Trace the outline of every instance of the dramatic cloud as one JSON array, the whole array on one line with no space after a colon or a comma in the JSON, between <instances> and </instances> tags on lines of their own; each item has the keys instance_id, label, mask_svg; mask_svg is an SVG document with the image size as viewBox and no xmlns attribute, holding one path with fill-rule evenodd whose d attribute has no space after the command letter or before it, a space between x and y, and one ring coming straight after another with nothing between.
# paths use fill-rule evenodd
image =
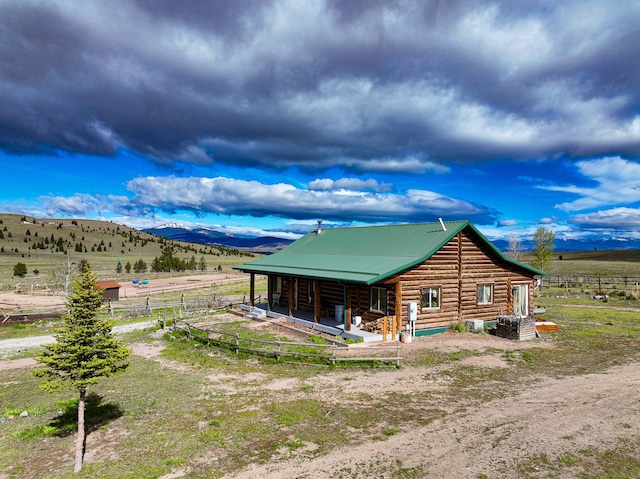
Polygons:
<instances>
[{"instance_id":1,"label":"dramatic cloud","mask_svg":"<svg viewBox=\"0 0 640 479\"><path fill-rule=\"evenodd\" d=\"M626 230L640 230L640 208L629 208L621 207L608 210L604 210L586 214L576 215L571 218L571 223L586 229L602 229L623 231Z\"/></svg>"},{"instance_id":2,"label":"dramatic cloud","mask_svg":"<svg viewBox=\"0 0 640 479\"><path fill-rule=\"evenodd\" d=\"M565 211L578 211L601 206L606 206L618 204L632 204L640 201L640 164L617 157L607 157L596 160L576 162L576 167L582 175L597 183L595 187L562 186L545 186L539 187L547 190L568 193L579 196L576 200L559 204L555 207Z\"/></svg>"},{"instance_id":3,"label":"dramatic cloud","mask_svg":"<svg viewBox=\"0 0 640 479\"><path fill-rule=\"evenodd\" d=\"M337 164L353 172L447 172L444 163L481 161L490 158L594 157L615 151L624 156L640 155L640 71L632 60L640 57L637 31L640 3L599 1L533 2L360 2L329 0L307 0L186 2L140 0L31 2L7 0L0 4L0 149L13 153L64 151L111 156L123 148L165 164L180 161L204 165L215 162L282 169L295 165L309 171L323 171Z\"/></svg>"},{"instance_id":4,"label":"dramatic cloud","mask_svg":"<svg viewBox=\"0 0 640 479\"><path fill-rule=\"evenodd\" d=\"M464 201L423 190L410 190L404 195L385 193L359 192L346 190L324 191L303 190L284 183L268 185L257 182L222 178L211 178L146 177L134 179L127 186L135 194L132 203L149 208L167 211L188 210L201 214L210 213L229 215L242 215L260 217L269 216L298 219L314 218L341 221L432 221L442 216L448 219L461 218L470 218L484 221L491 218L491 214L484 209Z\"/></svg>"}]
</instances>

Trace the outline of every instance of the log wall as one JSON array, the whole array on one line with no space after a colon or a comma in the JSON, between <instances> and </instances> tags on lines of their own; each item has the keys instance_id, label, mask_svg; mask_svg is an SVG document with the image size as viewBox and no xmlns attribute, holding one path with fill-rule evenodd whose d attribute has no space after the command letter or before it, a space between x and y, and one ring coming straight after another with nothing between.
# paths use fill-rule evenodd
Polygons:
<instances>
[{"instance_id":1,"label":"log wall","mask_svg":"<svg viewBox=\"0 0 640 479\"><path fill-rule=\"evenodd\" d=\"M494 320L500 315L512 314L511 287L517 284L529 284L529 297L528 306L531 314L533 309L533 278L498 256L465 230L454 238L423 264L401 274L394 279L402 282L402 322L403 328L407 321L407 302L418 302L418 317L416 328L421 329L449 326L453 322L471 319ZM421 289L429 287L441 288L441 303L439 309L421 309ZM493 286L493 295L491 304L478 304L478 285L489 284Z\"/></svg>"}]
</instances>

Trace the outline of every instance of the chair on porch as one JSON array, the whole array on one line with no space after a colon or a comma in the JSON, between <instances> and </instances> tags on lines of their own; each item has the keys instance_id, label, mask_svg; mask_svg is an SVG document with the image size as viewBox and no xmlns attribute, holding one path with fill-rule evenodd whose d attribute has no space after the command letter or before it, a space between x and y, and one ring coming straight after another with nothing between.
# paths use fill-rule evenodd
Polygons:
<instances>
[{"instance_id":1,"label":"chair on porch","mask_svg":"<svg viewBox=\"0 0 640 479\"><path fill-rule=\"evenodd\" d=\"M281 306L280 303L280 301L281 293L273 293L272 296L272 301L274 305Z\"/></svg>"}]
</instances>

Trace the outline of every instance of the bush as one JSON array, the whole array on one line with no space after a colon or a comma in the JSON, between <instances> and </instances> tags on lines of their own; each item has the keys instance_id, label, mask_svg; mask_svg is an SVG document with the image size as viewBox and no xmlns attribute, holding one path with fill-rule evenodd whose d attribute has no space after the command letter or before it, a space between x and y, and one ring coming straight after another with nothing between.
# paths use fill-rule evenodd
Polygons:
<instances>
[{"instance_id":1,"label":"bush","mask_svg":"<svg viewBox=\"0 0 640 479\"><path fill-rule=\"evenodd\" d=\"M13 270L13 274L14 276L23 277L27 274L27 268L25 263L18 262L14 267Z\"/></svg>"}]
</instances>

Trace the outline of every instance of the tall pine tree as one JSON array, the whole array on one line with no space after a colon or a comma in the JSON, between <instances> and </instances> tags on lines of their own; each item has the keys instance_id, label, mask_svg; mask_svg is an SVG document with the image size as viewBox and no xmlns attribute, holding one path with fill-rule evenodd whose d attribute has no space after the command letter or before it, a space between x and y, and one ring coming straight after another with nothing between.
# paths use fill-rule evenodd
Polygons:
<instances>
[{"instance_id":1,"label":"tall pine tree","mask_svg":"<svg viewBox=\"0 0 640 479\"><path fill-rule=\"evenodd\" d=\"M37 358L44 368L34 370L34 375L46 380L38 386L49 392L70 388L79 392L78 414L78 435L76 443L74 472L82 470L86 438L85 417L85 402L87 388L100 380L124 371L128 365L127 358L130 352L112 333L113 322L98 317L103 304L102 290L94 288L98 277L90 268L85 268L72 283L71 293L67 297L66 305L68 311L63 317L63 325L55 330L54 336L57 342L52 344L47 344Z\"/></svg>"}]
</instances>

